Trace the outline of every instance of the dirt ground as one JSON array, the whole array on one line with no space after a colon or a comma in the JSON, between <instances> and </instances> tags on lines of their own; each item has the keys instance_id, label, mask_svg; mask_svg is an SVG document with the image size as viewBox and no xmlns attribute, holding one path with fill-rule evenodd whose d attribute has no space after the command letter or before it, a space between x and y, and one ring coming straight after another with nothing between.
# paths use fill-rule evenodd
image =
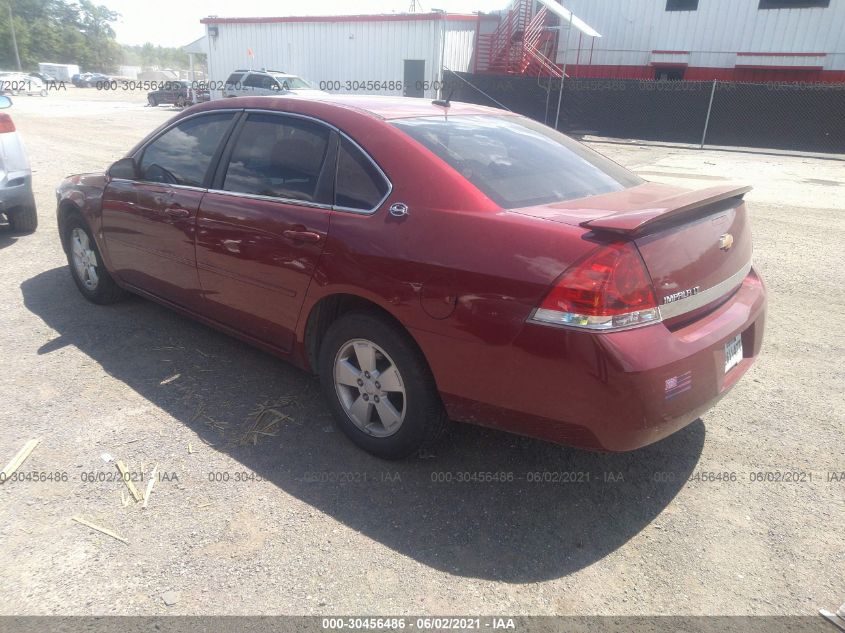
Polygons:
<instances>
[{"instance_id":1,"label":"dirt ground","mask_svg":"<svg viewBox=\"0 0 845 633\"><path fill-rule=\"evenodd\" d=\"M42 439L15 479L0 485L0 614L723 614L814 615L819 607L835 608L845 600L845 459L843 436L845 165L845 161L596 142L593 146L647 178L699 188L733 179L755 185L749 199L755 234L755 265L767 281L771 302L762 356L736 388L701 420L655 446L624 455L591 454L468 426L458 428L434 454L398 463L380 462L355 448L334 430L315 379L264 353L139 298L105 308L86 303L71 282L56 231L54 187L68 174L103 169L176 110L145 107L145 95L73 89L45 97L17 97L11 113L31 156L41 225L33 236L14 236L0 227L0 467L32 437ZM159 474L147 508L126 499L129 491L103 453L124 461L142 493L155 464ZM262 404L278 435L259 435L258 444L240 445ZM583 483L543 482L547 473L590 473ZM510 474L511 481L455 480L477 472ZM126 544L72 520L76 516L120 533Z\"/></svg>"}]
</instances>

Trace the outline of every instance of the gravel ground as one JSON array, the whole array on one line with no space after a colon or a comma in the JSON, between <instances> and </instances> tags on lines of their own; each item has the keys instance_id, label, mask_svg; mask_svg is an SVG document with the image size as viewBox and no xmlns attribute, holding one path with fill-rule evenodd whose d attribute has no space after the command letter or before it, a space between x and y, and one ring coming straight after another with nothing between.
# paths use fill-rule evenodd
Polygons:
<instances>
[{"instance_id":1,"label":"gravel ground","mask_svg":"<svg viewBox=\"0 0 845 633\"><path fill-rule=\"evenodd\" d=\"M56 232L53 189L66 174L102 169L176 111L144 106L145 95L73 90L44 97L19 97L10 111L31 155L41 226L33 236L14 236L0 227L0 462L6 463L29 438L43 438L20 472L53 479L9 481L0 486L0 564L4 577L0 614L634 614L811 615L845 600L845 457L843 453L843 362L845 162L831 160L605 143L594 146L649 179L702 188L731 178L756 186L749 199L756 241L755 263L769 285L770 309L763 355L731 394L701 420L655 446L625 455L591 454L473 427L459 427L437 453L400 463L381 462L356 449L334 430L314 379L270 356L140 298L103 308L85 302L71 282ZM129 491L100 456L107 451L134 473L160 472L147 508L123 501ZM278 434L240 445L260 405L275 405ZM589 472L582 483L536 483L534 473ZM456 481L464 472L499 472L513 481ZM116 531L126 544L72 521L75 515ZM795 473L797 481L752 481L760 473Z\"/></svg>"}]
</instances>

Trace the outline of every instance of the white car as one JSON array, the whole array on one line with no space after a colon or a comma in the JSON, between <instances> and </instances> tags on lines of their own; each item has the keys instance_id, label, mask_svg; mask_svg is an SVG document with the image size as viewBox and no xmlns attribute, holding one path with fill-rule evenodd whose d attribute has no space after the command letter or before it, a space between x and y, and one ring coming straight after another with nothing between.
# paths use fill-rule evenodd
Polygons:
<instances>
[{"instance_id":1,"label":"white car","mask_svg":"<svg viewBox=\"0 0 845 633\"><path fill-rule=\"evenodd\" d=\"M0 112L0 213L6 217L13 231L23 233L33 232L37 227L37 215L32 186L32 178L30 165L19 135L11 118L8 114ZM0 94L0 109L9 108L12 104L11 98Z\"/></svg>"},{"instance_id":2,"label":"white car","mask_svg":"<svg viewBox=\"0 0 845 633\"><path fill-rule=\"evenodd\" d=\"M233 72L226 81L223 92L224 97L276 95L308 95L327 94L315 88L299 76L280 71L266 70L245 70L241 69Z\"/></svg>"},{"instance_id":3,"label":"white car","mask_svg":"<svg viewBox=\"0 0 845 633\"><path fill-rule=\"evenodd\" d=\"M21 94L47 96L48 92L47 86L40 78L23 73L13 72L2 72L0 75L0 94L10 94L14 95Z\"/></svg>"}]
</instances>

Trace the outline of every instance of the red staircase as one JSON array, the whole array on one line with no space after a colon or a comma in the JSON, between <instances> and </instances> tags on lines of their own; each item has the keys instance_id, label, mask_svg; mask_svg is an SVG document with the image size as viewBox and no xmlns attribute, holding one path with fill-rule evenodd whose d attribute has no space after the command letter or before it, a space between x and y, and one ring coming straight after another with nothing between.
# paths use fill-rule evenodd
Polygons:
<instances>
[{"instance_id":1,"label":"red staircase","mask_svg":"<svg viewBox=\"0 0 845 633\"><path fill-rule=\"evenodd\" d=\"M544 7L532 16L533 0L514 0L509 11L499 23L497 30L491 34L478 35L476 50L476 72L492 74L513 74L534 76L561 77L562 72L559 66L553 61L556 54L558 30L548 28L557 26L558 19Z\"/></svg>"}]
</instances>

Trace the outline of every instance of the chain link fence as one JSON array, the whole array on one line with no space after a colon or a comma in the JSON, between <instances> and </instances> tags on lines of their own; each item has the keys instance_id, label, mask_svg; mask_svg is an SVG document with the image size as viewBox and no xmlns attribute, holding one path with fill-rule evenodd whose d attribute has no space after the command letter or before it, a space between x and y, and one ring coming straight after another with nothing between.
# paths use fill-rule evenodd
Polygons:
<instances>
[{"instance_id":1,"label":"chain link fence","mask_svg":"<svg viewBox=\"0 0 845 633\"><path fill-rule=\"evenodd\" d=\"M572 134L704 145L747 147L800 151L845 154L845 84L755 83L566 78L562 87L560 79L445 72L445 95L452 94L453 100L507 108Z\"/></svg>"}]
</instances>

